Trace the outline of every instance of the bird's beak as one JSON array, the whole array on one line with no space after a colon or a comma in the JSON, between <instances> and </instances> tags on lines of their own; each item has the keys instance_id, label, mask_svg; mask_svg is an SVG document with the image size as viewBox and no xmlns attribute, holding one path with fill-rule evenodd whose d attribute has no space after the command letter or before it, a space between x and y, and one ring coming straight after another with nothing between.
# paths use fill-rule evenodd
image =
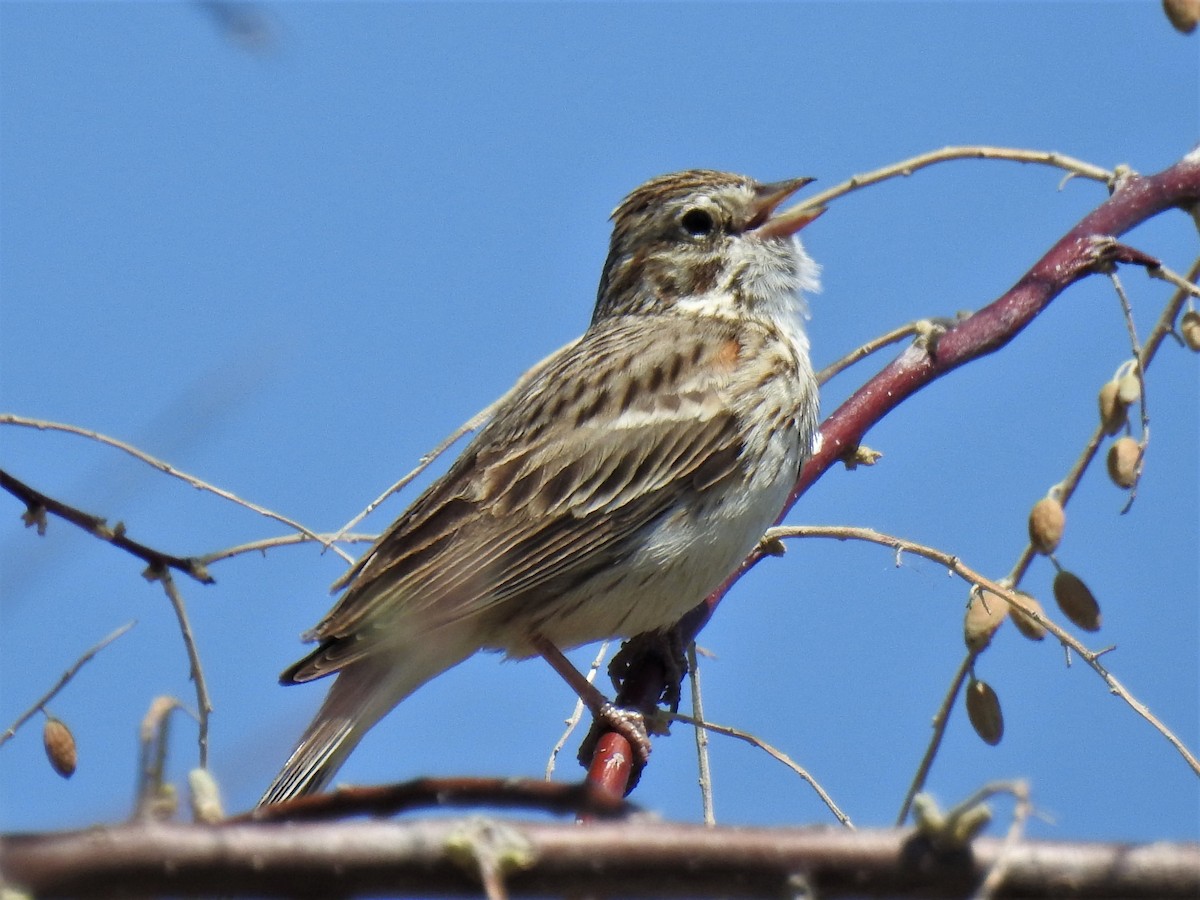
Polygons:
<instances>
[{"instance_id":1,"label":"bird's beak","mask_svg":"<svg viewBox=\"0 0 1200 900\"><path fill-rule=\"evenodd\" d=\"M765 238L784 237L795 234L826 211L824 207L815 207L799 204L776 215L776 209L788 198L801 188L815 180L809 177L788 180L760 185L758 189L758 205L752 220L752 229L755 234Z\"/></svg>"}]
</instances>

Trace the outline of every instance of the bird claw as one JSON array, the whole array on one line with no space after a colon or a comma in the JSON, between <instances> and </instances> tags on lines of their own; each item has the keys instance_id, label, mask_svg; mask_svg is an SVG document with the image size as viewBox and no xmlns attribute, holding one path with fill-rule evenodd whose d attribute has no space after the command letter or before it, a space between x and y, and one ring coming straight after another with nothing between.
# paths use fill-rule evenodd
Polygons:
<instances>
[{"instance_id":1,"label":"bird claw","mask_svg":"<svg viewBox=\"0 0 1200 900\"><path fill-rule=\"evenodd\" d=\"M647 763L652 749L645 717L640 711L618 707L610 702L606 702L595 713L596 720L604 726L606 730L619 734L629 743L635 755L638 768L644 767Z\"/></svg>"}]
</instances>

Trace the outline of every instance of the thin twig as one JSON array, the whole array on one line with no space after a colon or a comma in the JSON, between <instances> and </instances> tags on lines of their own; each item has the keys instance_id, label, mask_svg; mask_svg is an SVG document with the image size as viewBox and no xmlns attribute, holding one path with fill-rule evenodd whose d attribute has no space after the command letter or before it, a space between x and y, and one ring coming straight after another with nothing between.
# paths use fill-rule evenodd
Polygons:
<instances>
[{"instance_id":1,"label":"thin twig","mask_svg":"<svg viewBox=\"0 0 1200 900\"><path fill-rule=\"evenodd\" d=\"M1120 512L1123 515L1129 512L1135 501L1144 465L1144 456L1150 437L1150 424L1147 407L1145 375L1139 362L1141 358L1141 348L1133 315L1132 306L1115 269L1108 273L1119 300L1130 343L1133 362L1130 367L1137 378L1139 390L1139 406L1141 425L1141 437L1138 443L1139 452L1134 471L1134 481L1128 492L1128 497Z\"/></svg>"},{"instance_id":2,"label":"thin twig","mask_svg":"<svg viewBox=\"0 0 1200 900\"><path fill-rule=\"evenodd\" d=\"M544 777L547 782L551 780L555 769L557 758L572 734L582 720L585 708L582 698L577 698L572 713L565 721L566 729L552 748L546 767ZM608 653L612 641L606 640L601 643L596 655L593 660L585 677L588 683L593 683L601 666Z\"/></svg>"},{"instance_id":3,"label":"thin twig","mask_svg":"<svg viewBox=\"0 0 1200 900\"><path fill-rule=\"evenodd\" d=\"M910 335L918 333L920 323L912 322L901 326L862 345L819 371L816 375L817 384L822 385L858 361L883 348L897 342Z\"/></svg>"},{"instance_id":4,"label":"thin twig","mask_svg":"<svg viewBox=\"0 0 1200 900\"><path fill-rule=\"evenodd\" d=\"M176 614L189 661L189 674L195 686L197 701L199 761L200 768L207 768L209 715L213 709L198 651L187 614L185 603L168 570L161 568L151 573L152 577L160 581Z\"/></svg>"},{"instance_id":5,"label":"thin twig","mask_svg":"<svg viewBox=\"0 0 1200 900\"><path fill-rule=\"evenodd\" d=\"M1030 164L1041 164L1065 170L1072 175L1091 179L1112 185L1117 173L1056 152L985 146L950 146L904 160L851 178L832 188L804 200L798 207L813 208L827 205L833 200L868 186L897 177L907 177L919 170L943 162L965 159L998 159Z\"/></svg>"},{"instance_id":6,"label":"thin twig","mask_svg":"<svg viewBox=\"0 0 1200 900\"><path fill-rule=\"evenodd\" d=\"M797 774L814 789L822 801L843 826L853 830L854 826L850 819L837 805L830 796L809 772L781 751L752 734L736 728L704 721L684 714L665 712L671 719L744 741L762 750Z\"/></svg>"},{"instance_id":7,"label":"thin twig","mask_svg":"<svg viewBox=\"0 0 1200 900\"><path fill-rule=\"evenodd\" d=\"M19 728L48 704L58 693L62 691L80 669L103 649L125 634L137 623L135 619L118 628L84 652L63 674L55 685L40 698L9 727L0 737L0 747L13 737Z\"/></svg>"},{"instance_id":8,"label":"thin twig","mask_svg":"<svg viewBox=\"0 0 1200 900\"><path fill-rule=\"evenodd\" d=\"M1193 282L1196 277L1195 264L1188 276L1182 276L1165 266L1159 266L1146 270L1150 277L1166 281L1192 297L1200 298L1200 287Z\"/></svg>"},{"instance_id":9,"label":"thin twig","mask_svg":"<svg viewBox=\"0 0 1200 900\"><path fill-rule=\"evenodd\" d=\"M706 730L701 727L694 727L694 732L698 764L698 778L701 794L704 823L708 825L716 825L710 762L708 750L709 743ZM698 721L705 721L696 643L693 641L687 647L687 658L690 676L692 713Z\"/></svg>"},{"instance_id":10,"label":"thin twig","mask_svg":"<svg viewBox=\"0 0 1200 900\"><path fill-rule=\"evenodd\" d=\"M1014 849L1024 833L1024 829L1032 810L1029 786L1025 781L1014 781L988 785L977 794L979 798L976 802L980 802L998 793L1010 793L1015 799L1012 821L995 860L986 877L973 896L971 900L991 900L1003 883Z\"/></svg>"},{"instance_id":11,"label":"thin twig","mask_svg":"<svg viewBox=\"0 0 1200 900\"><path fill-rule=\"evenodd\" d=\"M932 722L933 733L904 798L896 820L896 826L901 828L907 818L916 795L922 791L937 754L941 746L950 717L967 676L976 657L976 653L968 651L957 671Z\"/></svg>"},{"instance_id":12,"label":"thin twig","mask_svg":"<svg viewBox=\"0 0 1200 900\"><path fill-rule=\"evenodd\" d=\"M1174 733L1127 690L1099 661L1104 652L1092 651L1044 614L1027 606L1020 594L968 567L955 556L940 550L870 529L844 526L786 526L769 529L766 538L806 538L813 537L863 541L913 553L943 565L966 582L980 587L1004 599L1011 608L1021 611L1026 617L1036 622L1057 638L1062 645L1071 649L1085 661L1107 684L1111 693L1118 696L1169 741L1196 774L1200 776L1200 762Z\"/></svg>"},{"instance_id":13,"label":"thin twig","mask_svg":"<svg viewBox=\"0 0 1200 900\"><path fill-rule=\"evenodd\" d=\"M1160 277L1179 287L1166 305L1143 345L1134 351L1139 376L1143 378L1163 341L1174 330L1174 324L1183 305L1197 289L1191 282L1200 276L1200 258L1196 258L1185 279L1162 266L1146 270L1153 277ZM922 790L945 732L946 722L975 656L968 653L953 679L934 722L934 732L902 805L898 823L902 824L908 814L913 798ZM1105 427L1101 424L1095 428L1069 472L1056 486L1056 497L1065 508L1106 438ZM1019 554L1003 583L1016 587L1020 584L1036 555L1033 545L1028 542ZM1064 645L1069 664L1070 648Z\"/></svg>"},{"instance_id":14,"label":"thin twig","mask_svg":"<svg viewBox=\"0 0 1200 900\"><path fill-rule=\"evenodd\" d=\"M196 557L198 561L207 566L243 554L257 552L265 554L267 550L279 547L315 542L326 546L335 539L340 543L373 543L379 536L374 534L345 533L340 535L331 533L311 535L299 533L293 533L275 537L256 540Z\"/></svg>"},{"instance_id":15,"label":"thin twig","mask_svg":"<svg viewBox=\"0 0 1200 900\"><path fill-rule=\"evenodd\" d=\"M173 568L205 584L212 584L213 580L201 562L194 558L177 556L160 551L127 537L124 524L119 522L114 526L109 526L104 518L90 514L46 495L17 479L5 471L0 470L0 487L25 503L28 511L22 516L27 527L36 526L39 536L46 531L45 513L50 513L123 550L140 559L151 567Z\"/></svg>"},{"instance_id":16,"label":"thin twig","mask_svg":"<svg viewBox=\"0 0 1200 900\"><path fill-rule=\"evenodd\" d=\"M480 428L491 418L497 408L525 386L553 362L577 344L580 339L576 338L546 356L523 373L506 393L470 418L427 453L420 458L416 467L392 485L338 530L330 540L328 547L334 541L341 540L346 531L354 527L392 495L405 487L443 453L463 436Z\"/></svg>"},{"instance_id":17,"label":"thin twig","mask_svg":"<svg viewBox=\"0 0 1200 900\"><path fill-rule=\"evenodd\" d=\"M266 508L243 499L234 494L178 469L132 445L92 430L72 425L35 419L8 413L0 413L0 425L13 425L38 429L56 431L77 435L120 450L170 476L181 480L197 489L209 492L258 514L274 520L314 539L315 533L298 522ZM333 549L348 562L353 562L352 558L338 547Z\"/></svg>"}]
</instances>

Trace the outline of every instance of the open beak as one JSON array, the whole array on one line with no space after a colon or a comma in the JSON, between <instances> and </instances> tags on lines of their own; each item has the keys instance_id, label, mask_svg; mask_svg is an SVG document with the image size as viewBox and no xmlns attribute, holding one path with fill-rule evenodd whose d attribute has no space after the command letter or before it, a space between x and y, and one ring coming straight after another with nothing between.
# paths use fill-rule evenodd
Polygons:
<instances>
[{"instance_id":1,"label":"open beak","mask_svg":"<svg viewBox=\"0 0 1200 900\"><path fill-rule=\"evenodd\" d=\"M798 190L816 179L805 177L762 185L758 188L759 196L759 204L752 221L752 229L755 234L765 238L785 237L793 235L824 213L826 207L810 207L802 203L780 213L776 213L777 208Z\"/></svg>"}]
</instances>

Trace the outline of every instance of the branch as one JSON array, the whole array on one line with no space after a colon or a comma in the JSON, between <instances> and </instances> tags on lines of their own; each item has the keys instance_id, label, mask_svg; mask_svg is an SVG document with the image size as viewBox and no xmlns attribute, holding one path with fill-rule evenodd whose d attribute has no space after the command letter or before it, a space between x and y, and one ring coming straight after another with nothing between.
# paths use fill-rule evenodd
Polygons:
<instances>
[{"instance_id":1,"label":"branch","mask_svg":"<svg viewBox=\"0 0 1200 900\"><path fill-rule=\"evenodd\" d=\"M631 820L587 825L475 819L314 824L193 826L161 823L125 825L65 833L5 835L0 841L0 865L10 885L38 896L234 896L479 895L479 861L490 859L511 895L571 895L585 887L589 896L783 897L962 897L982 884L1002 857L1004 878L992 897L1146 898L1192 900L1200 890L1200 845L1162 842L1142 845L1025 841L1006 847L1003 839L981 838L959 851L935 852L929 840L906 830L780 829L717 827Z\"/></svg>"},{"instance_id":2,"label":"branch","mask_svg":"<svg viewBox=\"0 0 1200 900\"><path fill-rule=\"evenodd\" d=\"M237 822L310 822L340 819L355 815L390 816L413 809L482 806L489 808L530 808L558 814L581 813L608 818L636 813L637 808L618 797L597 791L586 782L557 782L520 778L455 777L439 778L427 777L396 784L374 787L339 787L330 792L302 796L284 802L259 807L230 821Z\"/></svg>"},{"instance_id":3,"label":"branch","mask_svg":"<svg viewBox=\"0 0 1200 900\"><path fill-rule=\"evenodd\" d=\"M36 526L40 535L45 533L44 513L49 512L75 525L96 537L130 553L148 564L150 570L173 568L205 584L215 583L202 562L194 558L179 557L159 551L126 537L123 522L110 527L103 518L89 514L54 499L25 484L0 469L0 487L24 502L28 508L23 517L27 526Z\"/></svg>"},{"instance_id":4,"label":"branch","mask_svg":"<svg viewBox=\"0 0 1200 900\"><path fill-rule=\"evenodd\" d=\"M1001 598L1013 609L1042 626L1064 646L1074 651L1105 681L1111 693L1119 697L1164 736L1176 749L1195 773L1200 776L1200 762L1174 733L1129 692L1099 661L1105 651L1091 651L1072 635L1041 612L1027 606L1019 594L1004 585L985 576L962 563L956 556L933 548L867 528L814 526L786 526L769 529L764 540L794 537L818 537L842 540L860 540L885 546L897 551L912 553L939 563L967 582Z\"/></svg>"},{"instance_id":5,"label":"branch","mask_svg":"<svg viewBox=\"0 0 1200 900\"><path fill-rule=\"evenodd\" d=\"M840 824L853 830L855 827L849 817L840 808L824 788L808 771L793 760L786 754L754 735L740 729L706 721L701 718L672 712L671 719L692 725L698 732L711 731L718 734L744 741L761 750L791 770L812 787Z\"/></svg>"},{"instance_id":6,"label":"branch","mask_svg":"<svg viewBox=\"0 0 1200 900\"><path fill-rule=\"evenodd\" d=\"M201 768L207 768L209 716L213 709L198 651L183 599L170 574L166 569L158 568L151 571L151 577L161 582L174 611L177 619L189 662L189 675L194 684L197 698L199 764Z\"/></svg>"},{"instance_id":7,"label":"branch","mask_svg":"<svg viewBox=\"0 0 1200 900\"><path fill-rule=\"evenodd\" d=\"M82 667L107 646L122 636L134 626L135 622L131 621L117 629L87 650L63 673L58 682L13 723L0 737L0 747L12 738L22 725L53 699L72 679Z\"/></svg>"},{"instance_id":8,"label":"branch","mask_svg":"<svg viewBox=\"0 0 1200 900\"><path fill-rule=\"evenodd\" d=\"M181 480L197 489L207 491L256 513L279 522L313 539L317 538L314 532L301 524L280 514L241 498L231 492L211 484L178 469L130 444L91 430L72 425L39 420L8 413L0 413L0 425L11 425L56 431L77 435L120 450L170 476ZM342 548L332 547L348 564L354 561Z\"/></svg>"},{"instance_id":9,"label":"branch","mask_svg":"<svg viewBox=\"0 0 1200 900\"><path fill-rule=\"evenodd\" d=\"M1084 177L1111 185L1117 177L1116 173L1066 155L1048 151L982 146L948 146L860 175L856 175L834 187L804 200L799 206L810 208L825 206L836 199L860 189L897 177L907 177L919 170L938 163L956 160L985 159L1006 160L1029 164L1040 164L1062 169L1069 173L1067 177Z\"/></svg>"}]
</instances>

